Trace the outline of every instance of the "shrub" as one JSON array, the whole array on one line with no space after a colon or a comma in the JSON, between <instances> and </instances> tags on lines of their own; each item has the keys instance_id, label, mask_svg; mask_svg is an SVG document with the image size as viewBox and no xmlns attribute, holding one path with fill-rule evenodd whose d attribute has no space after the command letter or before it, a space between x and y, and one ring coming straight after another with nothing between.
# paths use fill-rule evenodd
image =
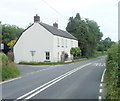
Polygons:
<instances>
[{"instance_id":1,"label":"shrub","mask_svg":"<svg viewBox=\"0 0 120 101\"><path fill-rule=\"evenodd\" d=\"M2 81L12 78L14 78L20 75L20 71L18 69L15 65L15 64L11 62L12 63L10 63L6 66L3 68L2 69Z\"/></svg>"},{"instance_id":2,"label":"shrub","mask_svg":"<svg viewBox=\"0 0 120 101\"><path fill-rule=\"evenodd\" d=\"M8 58L4 53L0 53L0 58L1 64L0 62L1 67L4 67L8 65Z\"/></svg>"},{"instance_id":3,"label":"shrub","mask_svg":"<svg viewBox=\"0 0 120 101\"><path fill-rule=\"evenodd\" d=\"M20 72L16 66L13 62L9 62L8 58L4 53L0 53L0 66L3 68L0 68L0 78L1 76L0 81L8 80L6 79L14 78L20 75Z\"/></svg>"},{"instance_id":4,"label":"shrub","mask_svg":"<svg viewBox=\"0 0 120 101\"><path fill-rule=\"evenodd\" d=\"M74 56L74 58L79 57L81 54L81 49L78 47L73 47L75 48L71 48L70 53L70 54Z\"/></svg>"},{"instance_id":5,"label":"shrub","mask_svg":"<svg viewBox=\"0 0 120 101\"><path fill-rule=\"evenodd\" d=\"M108 51L108 56L106 66L107 66L106 75L106 83L107 93L106 98L110 100L118 99L120 96L118 93L119 93L119 89L117 83L118 85L118 59L119 61L118 54L118 44L114 45L113 44L112 49L111 47Z\"/></svg>"}]
</instances>

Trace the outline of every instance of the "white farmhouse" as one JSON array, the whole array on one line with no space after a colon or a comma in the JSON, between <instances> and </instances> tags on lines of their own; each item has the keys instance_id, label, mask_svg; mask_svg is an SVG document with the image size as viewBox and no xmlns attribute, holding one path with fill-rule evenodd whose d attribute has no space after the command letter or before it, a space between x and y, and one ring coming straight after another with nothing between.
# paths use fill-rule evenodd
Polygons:
<instances>
[{"instance_id":1,"label":"white farmhouse","mask_svg":"<svg viewBox=\"0 0 120 101\"><path fill-rule=\"evenodd\" d=\"M70 50L73 47L78 47L78 40L73 36L69 33L65 31L58 29L58 24L56 23L53 24L53 26L51 26L47 24L40 22L40 18L37 14L35 17L34 15L34 23L25 30L23 32L19 38L14 46L14 50L15 62L18 63L23 61L28 62L34 61L37 62L46 62L44 61L56 62L61 61L63 58L64 54L68 54L68 59L71 59Z\"/></svg>"}]
</instances>

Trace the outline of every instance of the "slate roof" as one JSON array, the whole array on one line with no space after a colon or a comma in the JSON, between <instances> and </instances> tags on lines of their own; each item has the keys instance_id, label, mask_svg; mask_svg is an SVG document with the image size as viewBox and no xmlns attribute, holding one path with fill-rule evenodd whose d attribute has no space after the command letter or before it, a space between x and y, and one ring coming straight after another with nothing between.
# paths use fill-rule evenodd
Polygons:
<instances>
[{"instance_id":1,"label":"slate roof","mask_svg":"<svg viewBox=\"0 0 120 101\"><path fill-rule=\"evenodd\" d=\"M72 35L66 31L61 30L57 28L47 24L40 22L39 24L44 27L44 28L50 32L54 35L63 37L76 40L78 39L76 38Z\"/></svg>"}]
</instances>

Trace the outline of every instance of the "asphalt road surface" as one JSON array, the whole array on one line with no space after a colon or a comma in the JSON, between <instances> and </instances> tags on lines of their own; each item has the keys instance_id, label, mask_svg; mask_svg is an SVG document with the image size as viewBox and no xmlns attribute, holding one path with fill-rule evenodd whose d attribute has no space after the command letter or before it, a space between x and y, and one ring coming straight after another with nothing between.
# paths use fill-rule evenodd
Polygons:
<instances>
[{"instance_id":1,"label":"asphalt road surface","mask_svg":"<svg viewBox=\"0 0 120 101\"><path fill-rule=\"evenodd\" d=\"M5 82L1 83L0 85L2 85L2 99L13 99L17 101L17 100L22 99L65 99L101 99L101 94L99 93L103 92L100 90L101 86L101 80L103 72L105 69L105 64L106 56L103 56L98 58L80 62L76 63L67 64L63 65L47 66L32 66L18 65L19 69L21 70L22 74L21 76L15 79Z\"/></svg>"}]
</instances>

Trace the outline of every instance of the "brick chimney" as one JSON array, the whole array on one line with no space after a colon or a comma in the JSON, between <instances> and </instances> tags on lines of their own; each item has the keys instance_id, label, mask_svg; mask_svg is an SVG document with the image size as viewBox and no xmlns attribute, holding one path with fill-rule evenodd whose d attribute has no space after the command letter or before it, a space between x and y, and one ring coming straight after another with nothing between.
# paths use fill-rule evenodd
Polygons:
<instances>
[{"instance_id":1,"label":"brick chimney","mask_svg":"<svg viewBox=\"0 0 120 101\"><path fill-rule=\"evenodd\" d=\"M54 24L53 22L53 27L54 27L58 28L58 24L55 22Z\"/></svg>"},{"instance_id":2,"label":"brick chimney","mask_svg":"<svg viewBox=\"0 0 120 101\"><path fill-rule=\"evenodd\" d=\"M34 23L39 23L40 21L40 16L37 15L37 13L35 17L34 15Z\"/></svg>"}]
</instances>

